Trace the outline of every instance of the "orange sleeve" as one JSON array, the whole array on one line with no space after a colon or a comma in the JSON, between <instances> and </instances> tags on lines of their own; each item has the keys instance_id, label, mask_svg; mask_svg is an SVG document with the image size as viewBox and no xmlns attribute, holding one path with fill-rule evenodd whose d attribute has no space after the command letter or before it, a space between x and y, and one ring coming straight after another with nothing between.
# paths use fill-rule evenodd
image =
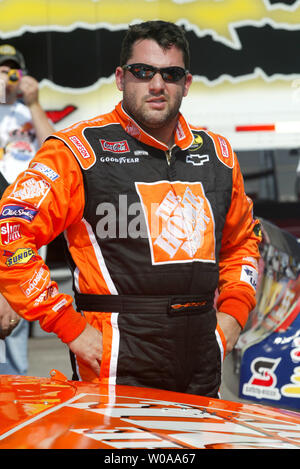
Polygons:
<instances>
[{"instance_id":1,"label":"orange sleeve","mask_svg":"<svg viewBox=\"0 0 300 469\"><path fill-rule=\"evenodd\" d=\"M15 182L7 188L0 202L0 290L15 311L21 316L28 320L39 320L42 328L46 331L56 333L62 341L68 343L77 337L83 331L87 321L73 309L71 296L59 292L56 283L51 280L49 269L37 252L40 247L49 243L70 225L81 219L84 207L84 193L81 171L72 153L61 141L52 138L47 140L31 162L28 169L19 175Z\"/></svg>"},{"instance_id":2,"label":"orange sleeve","mask_svg":"<svg viewBox=\"0 0 300 469\"><path fill-rule=\"evenodd\" d=\"M259 225L259 221L253 219L253 205L251 199L247 197L244 191L244 184L238 161L234 154L233 179L233 183L231 203L226 219L223 231L219 268L220 268L219 287L219 295L217 301L217 310L234 316L243 328L247 321L249 313L256 305L256 286L258 271L259 249L259 244L261 240Z\"/></svg>"}]
</instances>

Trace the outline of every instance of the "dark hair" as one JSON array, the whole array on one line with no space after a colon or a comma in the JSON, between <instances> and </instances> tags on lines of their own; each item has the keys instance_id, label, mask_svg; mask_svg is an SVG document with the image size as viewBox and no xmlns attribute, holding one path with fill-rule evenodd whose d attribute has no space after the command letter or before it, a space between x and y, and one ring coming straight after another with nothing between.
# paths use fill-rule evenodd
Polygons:
<instances>
[{"instance_id":1,"label":"dark hair","mask_svg":"<svg viewBox=\"0 0 300 469\"><path fill-rule=\"evenodd\" d=\"M183 52L183 56L185 68L189 70L190 64L190 58L189 45L183 28L173 23L157 20L153 21L149 21L134 25L130 25L122 43L120 57L120 66L126 64L132 53L133 44L138 40L147 39L151 39L157 42L163 49L167 49L174 45Z\"/></svg>"}]
</instances>

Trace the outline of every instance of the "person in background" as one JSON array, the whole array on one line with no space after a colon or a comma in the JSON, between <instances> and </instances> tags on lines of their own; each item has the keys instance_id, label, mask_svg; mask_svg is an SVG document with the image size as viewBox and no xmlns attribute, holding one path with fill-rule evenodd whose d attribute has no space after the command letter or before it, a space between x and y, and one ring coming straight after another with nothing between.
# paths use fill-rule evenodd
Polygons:
<instances>
[{"instance_id":1,"label":"person in background","mask_svg":"<svg viewBox=\"0 0 300 469\"><path fill-rule=\"evenodd\" d=\"M189 47L183 29L173 23L161 21L150 21L129 27L121 47L120 63L115 72L116 84L123 97L112 112L75 124L52 135L43 145L30 165L31 174L22 173L15 184L9 188L0 202L0 216L8 223L20 223L20 237L10 249L12 253L0 252L0 288L12 307L22 316L30 320L38 319L43 330L57 334L76 357L75 376L85 381L150 387L214 397L218 396L221 380L222 360L233 348L255 304L259 235L259 221L253 218L251 200L245 195L243 181L237 158L226 138L189 124L179 110L183 99L187 96L192 82L189 60ZM70 264L73 273L75 299L78 312L73 309L73 297L60 292L38 250L63 231L67 242ZM45 193L31 198L25 193L20 201L19 192L28 182L45 187ZM23 212L7 212L4 207L15 204L20 206L29 202L31 206ZM35 292L26 291L25 285L34 281L37 287Z\"/></svg>"},{"instance_id":2,"label":"person in background","mask_svg":"<svg viewBox=\"0 0 300 469\"><path fill-rule=\"evenodd\" d=\"M27 74L25 62L22 53L9 44L2 44L0 49L0 177L9 183L13 183L20 172L24 171L47 136L54 131L39 101L39 88L37 80ZM5 340L5 356L0 358L0 374L26 374L28 365L27 356L28 322L20 317L10 306L2 295L0 295L0 340ZM10 249L12 243L20 237L20 229L18 223L5 222L2 215L0 221L0 245L2 249Z\"/></svg>"}]
</instances>

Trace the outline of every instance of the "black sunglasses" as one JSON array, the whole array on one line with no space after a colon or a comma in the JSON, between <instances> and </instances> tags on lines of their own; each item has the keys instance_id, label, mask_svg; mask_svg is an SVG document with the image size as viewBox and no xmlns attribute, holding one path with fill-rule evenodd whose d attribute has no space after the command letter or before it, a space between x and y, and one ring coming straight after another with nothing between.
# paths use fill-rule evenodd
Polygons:
<instances>
[{"instance_id":1,"label":"black sunglasses","mask_svg":"<svg viewBox=\"0 0 300 469\"><path fill-rule=\"evenodd\" d=\"M136 78L143 80L151 80L156 73L160 73L164 81L170 83L179 81L181 79L189 73L188 71L181 67L175 66L160 68L145 64L141 63L134 64L127 64L122 66L123 70L127 70L131 72Z\"/></svg>"}]
</instances>

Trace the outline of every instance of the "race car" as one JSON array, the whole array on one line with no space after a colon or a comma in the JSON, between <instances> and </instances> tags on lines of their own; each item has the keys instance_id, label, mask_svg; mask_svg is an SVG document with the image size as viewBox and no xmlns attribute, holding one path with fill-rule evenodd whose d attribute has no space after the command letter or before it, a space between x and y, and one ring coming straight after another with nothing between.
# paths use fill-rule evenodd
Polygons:
<instances>
[{"instance_id":1,"label":"race car","mask_svg":"<svg viewBox=\"0 0 300 469\"><path fill-rule=\"evenodd\" d=\"M103 449L102 457L107 459L103 462L122 462L122 457L140 458L140 463L163 463L170 462L195 463L200 456L196 449L300 449L300 413L253 404L246 404L149 388L125 386L110 386L69 380L57 370L51 370L49 378L42 378L23 376L0 376L0 449ZM145 450L139 454L135 450Z\"/></svg>"},{"instance_id":2,"label":"race car","mask_svg":"<svg viewBox=\"0 0 300 469\"><path fill-rule=\"evenodd\" d=\"M228 369L224 376L230 388L235 381L235 388L231 391L241 399L253 402L300 411L300 246L299 239L270 222L265 220L261 220L263 239L261 246L261 258L257 297L257 306L250 316L248 323L226 365Z\"/></svg>"}]
</instances>

